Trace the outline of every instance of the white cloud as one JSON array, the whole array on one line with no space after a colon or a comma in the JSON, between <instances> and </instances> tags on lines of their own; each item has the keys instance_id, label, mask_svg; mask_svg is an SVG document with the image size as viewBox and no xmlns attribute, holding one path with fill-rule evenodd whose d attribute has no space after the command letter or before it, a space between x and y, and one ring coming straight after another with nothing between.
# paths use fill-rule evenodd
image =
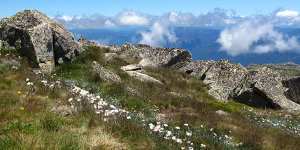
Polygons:
<instances>
[{"instance_id":1,"label":"white cloud","mask_svg":"<svg viewBox=\"0 0 300 150\"><path fill-rule=\"evenodd\" d=\"M171 31L168 25L160 22L155 22L150 29L150 31L146 32L141 32L142 40L138 43L145 44L157 47L162 46L168 42L174 43L175 41L176 43L177 38L174 32Z\"/></svg>"},{"instance_id":2,"label":"white cloud","mask_svg":"<svg viewBox=\"0 0 300 150\"><path fill-rule=\"evenodd\" d=\"M278 17L282 17L293 18L299 16L299 12L298 11L290 10L282 10L284 11L280 11L276 13L277 18Z\"/></svg>"},{"instance_id":3,"label":"white cloud","mask_svg":"<svg viewBox=\"0 0 300 150\"><path fill-rule=\"evenodd\" d=\"M62 15L64 16L60 16L59 19L61 19L65 21L72 21L74 17L72 16Z\"/></svg>"},{"instance_id":4,"label":"white cloud","mask_svg":"<svg viewBox=\"0 0 300 150\"><path fill-rule=\"evenodd\" d=\"M136 12L132 11L128 11L121 13L118 17L118 19L120 23L120 24L125 25L147 25L149 24L149 20L144 16Z\"/></svg>"},{"instance_id":5,"label":"white cloud","mask_svg":"<svg viewBox=\"0 0 300 150\"><path fill-rule=\"evenodd\" d=\"M115 23L114 24L111 20L107 20L104 22L104 26L108 27L112 27L116 26Z\"/></svg>"},{"instance_id":6,"label":"white cloud","mask_svg":"<svg viewBox=\"0 0 300 150\"><path fill-rule=\"evenodd\" d=\"M296 38L297 37L289 37L275 30L272 24L268 23L262 24L259 22L248 21L240 24L236 26L222 31L217 42L221 44L221 50L226 52L230 55L235 56L242 54L251 53L258 53L258 54L271 52L276 51L282 52L300 49L300 45Z\"/></svg>"}]
</instances>

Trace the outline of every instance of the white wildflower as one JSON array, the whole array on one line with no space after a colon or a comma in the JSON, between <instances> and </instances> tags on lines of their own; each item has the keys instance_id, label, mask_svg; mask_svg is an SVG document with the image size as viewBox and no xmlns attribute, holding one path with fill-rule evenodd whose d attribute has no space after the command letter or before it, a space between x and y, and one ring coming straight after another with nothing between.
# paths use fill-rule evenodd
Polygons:
<instances>
[{"instance_id":1,"label":"white wildflower","mask_svg":"<svg viewBox=\"0 0 300 150\"><path fill-rule=\"evenodd\" d=\"M180 138L176 139L176 142L180 144L182 143L182 139L178 139Z\"/></svg>"},{"instance_id":2,"label":"white wildflower","mask_svg":"<svg viewBox=\"0 0 300 150\"><path fill-rule=\"evenodd\" d=\"M183 125L187 127L189 126L186 122L186 124Z\"/></svg>"},{"instance_id":3,"label":"white wildflower","mask_svg":"<svg viewBox=\"0 0 300 150\"><path fill-rule=\"evenodd\" d=\"M176 126L175 129L180 130L180 127Z\"/></svg>"},{"instance_id":4,"label":"white wildflower","mask_svg":"<svg viewBox=\"0 0 300 150\"><path fill-rule=\"evenodd\" d=\"M148 124L150 129L153 130L155 126L151 123L149 124Z\"/></svg>"},{"instance_id":5,"label":"white wildflower","mask_svg":"<svg viewBox=\"0 0 300 150\"><path fill-rule=\"evenodd\" d=\"M177 139L176 136L172 136L172 138L171 139L175 141Z\"/></svg>"},{"instance_id":6,"label":"white wildflower","mask_svg":"<svg viewBox=\"0 0 300 150\"><path fill-rule=\"evenodd\" d=\"M206 145L205 144L201 144L200 147L202 148L206 148Z\"/></svg>"},{"instance_id":7,"label":"white wildflower","mask_svg":"<svg viewBox=\"0 0 300 150\"><path fill-rule=\"evenodd\" d=\"M71 102L73 101L73 98L69 98L68 101Z\"/></svg>"},{"instance_id":8,"label":"white wildflower","mask_svg":"<svg viewBox=\"0 0 300 150\"><path fill-rule=\"evenodd\" d=\"M171 131L167 131L166 136L168 137L172 135L172 132Z\"/></svg>"},{"instance_id":9,"label":"white wildflower","mask_svg":"<svg viewBox=\"0 0 300 150\"><path fill-rule=\"evenodd\" d=\"M194 148L192 147L188 147L188 150L194 150Z\"/></svg>"},{"instance_id":10,"label":"white wildflower","mask_svg":"<svg viewBox=\"0 0 300 150\"><path fill-rule=\"evenodd\" d=\"M130 120L131 118L131 116L127 116L127 119Z\"/></svg>"},{"instance_id":11,"label":"white wildflower","mask_svg":"<svg viewBox=\"0 0 300 150\"><path fill-rule=\"evenodd\" d=\"M186 135L190 137L191 135L192 137L192 132L186 132Z\"/></svg>"},{"instance_id":12,"label":"white wildflower","mask_svg":"<svg viewBox=\"0 0 300 150\"><path fill-rule=\"evenodd\" d=\"M156 125L158 126L155 126L153 130L154 132L158 132L160 130L161 126L160 125Z\"/></svg>"}]
</instances>

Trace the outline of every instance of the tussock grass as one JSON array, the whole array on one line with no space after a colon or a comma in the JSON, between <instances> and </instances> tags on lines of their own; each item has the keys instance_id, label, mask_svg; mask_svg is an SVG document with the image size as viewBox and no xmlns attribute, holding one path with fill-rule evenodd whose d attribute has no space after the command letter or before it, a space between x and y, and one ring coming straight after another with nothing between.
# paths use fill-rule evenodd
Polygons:
<instances>
[{"instance_id":1,"label":"tussock grass","mask_svg":"<svg viewBox=\"0 0 300 150\"><path fill-rule=\"evenodd\" d=\"M244 143L239 149L300 149L299 137L284 131L280 128L259 125L248 117L248 106L231 101L226 103L218 101L207 94L207 88L201 81L172 69L158 68L147 68L145 73L156 78L164 83L163 85L138 81L130 77L120 69L121 66L130 64L132 60L124 60L117 58L107 62L104 58L104 54L108 50L90 46L78 59L71 63L62 65L57 68L55 79L71 80L92 92L98 92L111 99L113 103L130 111L143 114L147 119L154 119L157 115L162 116L158 119L176 127L188 122L195 133L199 133L200 139L191 139L199 150L199 145L204 144L210 149L230 149L210 133L211 127L217 134L224 134L232 136L236 142ZM65 88L49 90L37 82L36 87L31 93L25 82L26 76L35 81L39 80L24 63L18 71L13 71L7 66L0 64L0 149L180 149L171 142L164 141L147 131L140 122L134 120L128 121L125 117L112 121L104 122L89 110L83 111L68 117L62 117L50 111L52 106L58 102L62 104L67 104L68 94ZM91 64L95 60L106 68L115 71L122 79L122 83L110 83L99 80L91 71ZM228 115L220 115L215 112L222 109ZM272 112L269 110L252 109L256 112ZM278 112L273 110L271 115L280 118L285 116L277 116ZM258 114L254 117L264 117Z\"/></svg>"}]
</instances>

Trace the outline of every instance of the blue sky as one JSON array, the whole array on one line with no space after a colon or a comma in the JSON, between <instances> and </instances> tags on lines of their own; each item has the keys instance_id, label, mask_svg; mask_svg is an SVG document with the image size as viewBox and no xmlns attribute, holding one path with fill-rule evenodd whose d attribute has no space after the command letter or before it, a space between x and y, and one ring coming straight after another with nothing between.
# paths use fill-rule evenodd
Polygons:
<instances>
[{"instance_id":1,"label":"blue sky","mask_svg":"<svg viewBox=\"0 0 300 150\"><path fill-rule=\"evenodd\" d=\"M0 10L0 16L8 16L12 15L16 12L25 9L37 9L42 11L49 15L53 16L59 14L69 15L96 14L94 13L101 14L108 16L111 16L123 10L134 10L149 14L158 15L171 11L191 12L197 14L211 10L215 8L234 9L239 15L264 14L269 13L279 8L283 8L295 10L300 11L300 0L231 0L1 0Z\"/></svg>"}]
</instances>

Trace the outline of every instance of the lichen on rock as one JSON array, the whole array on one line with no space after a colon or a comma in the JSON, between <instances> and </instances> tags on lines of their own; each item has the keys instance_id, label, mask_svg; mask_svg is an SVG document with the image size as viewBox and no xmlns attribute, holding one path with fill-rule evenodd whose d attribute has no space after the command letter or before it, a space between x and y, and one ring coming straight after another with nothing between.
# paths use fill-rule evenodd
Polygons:
<instances>
[{"instance_id":1,"label":"lichen on rock","mask_svg":"<svg viewBox=\"0 0 300 150\"><path fill-rule=\"evenodd\" d=\"M66 61L71 61L75 56L79 54L82 50L80 46L75 40L72 34L65 29L64 27L52 20L42 13L38 11L34 10L26 10L16 14L16 15L9 18L5 18L0 21L0 40L7 42L11 46L16 47L19 40L20 42L20 54L27 57L31 63L33 67L37 67L41 68L45 72L52 72L56 63L57 65L60 58Z\"/></svg>"}]
</instances>

